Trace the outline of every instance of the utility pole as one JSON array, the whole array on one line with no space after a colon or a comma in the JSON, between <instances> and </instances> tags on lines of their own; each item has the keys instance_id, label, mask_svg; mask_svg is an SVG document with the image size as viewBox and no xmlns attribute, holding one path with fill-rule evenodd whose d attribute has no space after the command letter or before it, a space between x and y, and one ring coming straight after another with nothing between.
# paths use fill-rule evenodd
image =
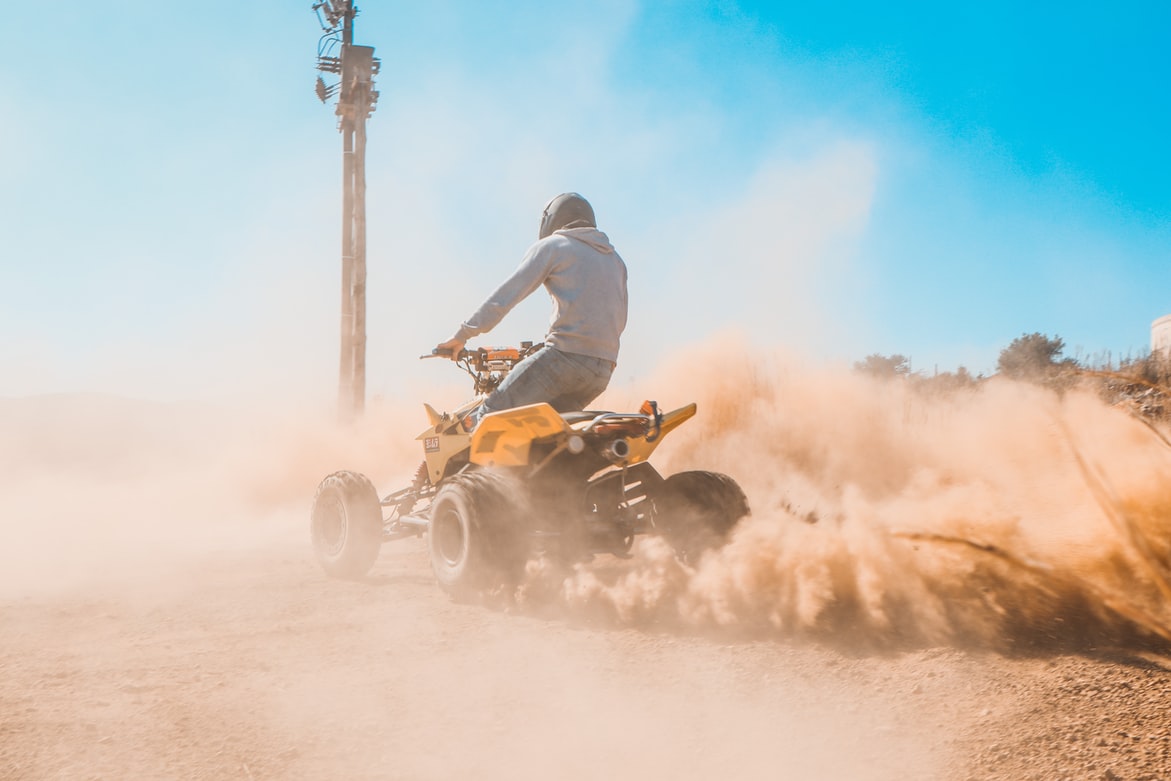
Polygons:
<instances>
[{"instance_id":1,"label":"utility pole","mask_svg":"<svg viewBox=\"0 0 1171 781\"><path fill-rule=\"evenodd\" d=\"M364 411L366 366L366 258L365 173L366 123L378 100L378 92L373 89L373 76L378 73L380 63L373 55L373 47L353 45L354 20L358 12L352 0L320 0L312 6L325 33L318 42L317 70L340 76L339 84L327 86L320 75L316 80L316 94L323 103L337 93L338 128L343 138L343 154L341 326L338 407L341 419L350 421Z\"/></svg>"}]
</instances>

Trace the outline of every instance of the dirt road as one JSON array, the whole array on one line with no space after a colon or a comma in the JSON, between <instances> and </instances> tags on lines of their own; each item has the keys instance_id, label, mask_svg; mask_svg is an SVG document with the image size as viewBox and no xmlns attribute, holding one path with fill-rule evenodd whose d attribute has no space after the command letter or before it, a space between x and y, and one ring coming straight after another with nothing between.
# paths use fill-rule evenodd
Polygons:
<instances>
[{"instance_id":1,"label":"dirt road","mask_svg":"<svg viewBox=\"0 0 1171 781\"><path fill-rule=\"evenodd\" d=\"M304 545L290 535L276 550L209 556L160 575L111 577L81 593L30 596L0 603L0 777L7 779L322 779L594 778L747 779L1171 779L1171 657L1132 649L1011 655L943 648L877 652L850 651L850 637L816 643L637 627L453 603L433 585L421 542L387 546L373 574L363 583L330 581L321 574Z\"/></svg>"},{"instance_id":2,"label":"dirt road","mask_svg":"<svg viewBox=\"0 0 1171 781\"><path fill-rule=\"evenodd\" d=\"M371 411L361 427L344 430L268 409L232 415L208 406L143 403L98 396L0 400L0 779L763 779L979 781L1171 779L1171 655L1167 591L1171 589L1171 447L1125 413L1088 397L993 383L971 396L933 400L849 374L762 370L749 360L713 374L710 387L687 388L669 378L655 384L700 402L701 414L663 446L659 469L715 468L738 476L754 510L720 555L687 571L656 540L640 541L630 562L603 557L545 591L506 608L455 604L434 586L422 540L387 545L368 580L329 581L311 557L306 514L316 480L339 467L364 471L380 486L397 486L418 464L417 422L396 406Z\"/></svg>"}]
</instances>

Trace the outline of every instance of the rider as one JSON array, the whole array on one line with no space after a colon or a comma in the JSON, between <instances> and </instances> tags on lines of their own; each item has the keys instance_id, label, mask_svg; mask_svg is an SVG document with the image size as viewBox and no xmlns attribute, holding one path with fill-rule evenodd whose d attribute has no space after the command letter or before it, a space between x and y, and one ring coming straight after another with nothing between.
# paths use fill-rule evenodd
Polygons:
<instances>
[{"instance_id":1,"label":"rider","mask_svg":"<svg viewBox=\"0 0 1171 781\"><path fill-rule=\"evenodd\" d=\"M582 410L606 388L616 365L620 337L627 320L627 268L604 232L598 231L592 206L578 193L564 193L553 198L543 209L538 241L529 248L515 272L463 323L452 338L436 346L436 353L450 354L454 361L470 337L484 333L495 327L512 308L543 284L554 304L544 348L522 360L487 398L477 412L477 418L489 413L544 401L560 412Z\"/></svg>"}]
</instances>

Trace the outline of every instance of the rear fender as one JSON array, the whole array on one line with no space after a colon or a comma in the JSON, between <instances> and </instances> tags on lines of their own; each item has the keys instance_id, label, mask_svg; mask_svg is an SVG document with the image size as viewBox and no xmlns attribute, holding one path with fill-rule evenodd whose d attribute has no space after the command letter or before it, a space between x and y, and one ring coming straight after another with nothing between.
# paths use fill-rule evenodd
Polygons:
<instances>
[{"instance_id":1,"label":"rear fender","mask_svg":"<svg viewBox=\"0 0 1171 781\"><path fill-rule=\"evenodd\" d=\"M632 464L648 460L651 455L666 435L696 414L697 406L694 402L685 406L664 414L659 429L659 433L652 441L648 441L645 437L633 438L628 441L630 453L627 463Z\"/></svg>"}]
</instances>

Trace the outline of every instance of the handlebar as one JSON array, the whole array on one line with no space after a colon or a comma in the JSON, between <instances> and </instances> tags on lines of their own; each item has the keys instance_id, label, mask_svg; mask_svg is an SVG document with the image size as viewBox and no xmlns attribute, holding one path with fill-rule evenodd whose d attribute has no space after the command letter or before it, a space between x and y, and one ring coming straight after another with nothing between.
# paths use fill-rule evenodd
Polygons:
<instances>
[{"instance_id":1,"label":"handlebar","mask_svg":"<svg viewBox=\"0 0 1171 781\"><path fill-rule=\"evenodd\" d=\"M467 361L475 363L486 361L510 361L514 363L543 348L544 344L524 341L517 348L509 347L483 347L472 349L462 349L458 355L454 356L456 361ZM454 354L449 350L441 350L435 347L430 354L421 355L419 359L440 358L452 359Z\"/></svg>"},{"instance_id":2,"label":"handlebar","mask_svg":"<svg viewBox=\"0 0 1171 781\"><path fill-rule=\"evenodd\" d=\"M464 348L454 357L456 364L472 377L476 393L487 393L496 388L507 373L523 359L543 348L544 344L525 341L518 347L482 347L470 350ZM421 355L419 359L438 358L453 359L453 351L435 349L429 354Z\"/></svg>"}]
</instances>

